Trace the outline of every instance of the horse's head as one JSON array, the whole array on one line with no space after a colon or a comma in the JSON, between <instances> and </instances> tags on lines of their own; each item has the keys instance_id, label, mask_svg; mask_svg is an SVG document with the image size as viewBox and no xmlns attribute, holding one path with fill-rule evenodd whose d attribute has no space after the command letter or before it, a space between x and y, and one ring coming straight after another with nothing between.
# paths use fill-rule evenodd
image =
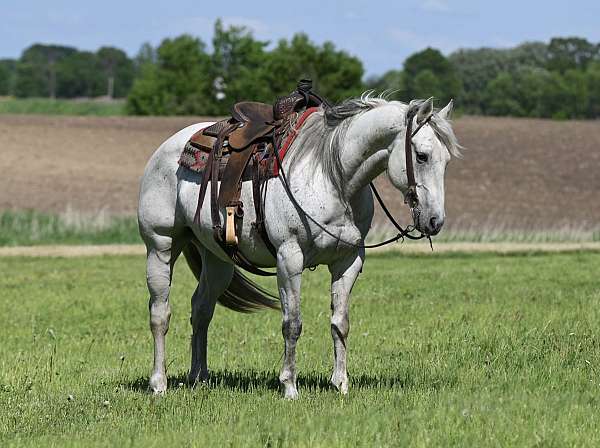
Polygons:
<instances>
[{"instance_id":1,"label":"horse's head","mask_svg":"<svg viewBox=\"0 0 600 448\"><path fill-rule=\"evenodd\" d=\"M444 177L447 164L452 154L459 155L460 149L448 120L453 107L452 100L448 105L438 112L434 112L432 99L422 101L412 101L407 110L407 116L414 116L411 127L413 132L417 130L412 139L412 156L418 204L411 205L415 227L421 232L427 235L436 235L441 229L445 219L445 206ZM392 184L404 194L406 199L409 194L409 180L405 148L406 132L400 132L391 145L387 171Z\"/></svg>"}]
</instances>

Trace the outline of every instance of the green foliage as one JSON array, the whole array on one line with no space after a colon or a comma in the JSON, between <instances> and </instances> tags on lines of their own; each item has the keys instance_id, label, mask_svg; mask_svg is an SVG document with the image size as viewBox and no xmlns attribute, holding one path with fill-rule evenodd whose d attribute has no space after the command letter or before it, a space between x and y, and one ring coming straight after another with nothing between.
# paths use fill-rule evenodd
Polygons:
<instances>
[{"instance_id":1,"label":"green foliage","mask_svg":"<svg viewBox=\"0 0 600 448\"><path fill-rule=\"evenodd\" d=\"M32 446L90 447L99 446L292 446L296 447L399 446L598 446L600 439L597 420L600 315L597 270L589 268L600 264L599 253L495 255L452 255L405 256L395 253L369 256L352 294L348 362L351 387L348 397L341 397L327 385L333 360L329 321L328 274L326 267L304 274L302 294L303 332L298 344L299 401L292 403L280 399L277 377L283 348L280 312L242 315L217 307L211 327L208 354L211 380L192 389L184 385L190 357L190 297L197 284L183 260L176 265L170 300L173 311L167 340L169 389L164 397L153 397L146 388L152 357L143 256L68 258L0 258L0 315L6 316L0 329L0 439L3 447ZM274 289L274 280L262 283Z\"/></svg>"},{"instance_id":2,"label":"green foliage","mask_svg":"<svg viewBox=\"0 0 600 448\"><path fill-rule=\"evenodd\" d=\"M114 244L141 243L136 217L122 217L108 216L102 213L95 215L83 215L72 211L57 215L43 213L35 211L2 211L0 215L0 246L17 246L47 244Z\"/></svg>"},{"instance_id":3,"label":"green foliage","mask_svg":"<svg viewBox=\"0 0 600 448\"><path fill-rule=\"evenodd\" d=\"M332 43L327 42L320 46L313 44L305 34L296 34L290 41L282 40L270 51L266 50L267 43L256 40L246 28L234 26L225 28L221 21L216 21L213 43L213 54L207 54L201 41L197 40L190 46L186 39L163 42L154 55L152 48L145 44L137 58L136 64L140 73L128 98L128 111L133 114L150 114L154 115L173 114L226 115L236 101L249 100L271 103L277 97L287 94L294 89L298 80L307 77L312 79L315 90L333 101L338 101L360 94L363 89L362 79L363 67L358 59L336 49ZM180 53L182 57L173 59L166 65L164 51Z\"/></svg>"},{"instance_id":4,"label":"green foliage","mask_svg":"<svg viewBox=\"0 0 600 448\"><path fill-rule=\"evenodd\" d=\"M104 85L102 72L95 54L91 52L83 52L77 51L61 60L57 65L56 70L56 78L57 96L65 98L84 97L94 97L102 94Z\"/></svg>"},{"instance_id":5,"label":"green foliage","mask_svg":"<svg viewBox=\"0 0 600 448\"><path fill-rule=\"evenodd\" d=\"M79 115L102 116L117 116L126 114L124 100L113 100L109 101L87 100L53 99L43 98L8 98L6 99L0 99L0 114L33 114L56 115Z\"/></svg>"},{"instance_id":6,"label":"green foliage","mask_svg":"<svg viewBox=\"0 0 600 448\"><path fill-rule=\"evenodd\" d=\"M577 37L555 37L548 42L526 42L513 48L499 49L461 49L446 57L436 49L428 48L410 55L404 62L403 70L394 69L363 82L364 69L361 61L327 42L317 46L306 34L298 33L288 40L282 39L272 48L268 42L257 40L247 28L236 26L224 27L222 20L216 20L210 54L203 41L193 36L185 35L163 41L157 49L145 42L134 59L130 59L123 51L113 47L102 47L95 54L64 46L35 44L25 50L18 61L0 60L0 96L69 98L106 96L119 98L127 96L127 113L141 115L227 115L235 102L243 100L271 102L277 97L291 92L300 78L312 78L315 91L335 103L360 94L366 89L394 91L396 98L406 101L433 96L441 107L453 97L460 111L472 114L505 115L561 118L600 118L600 45Z\"/></svg>"},{"instance_id":7,"label":"green foliage","mask_svg":"<svg viewBox=\"0 0 600 448\"><path fill-rule=\"evenodd\" d=\"M106 87L105 91L105 95L112 98L113 97L121 98L127 95L132 85L135 74L135 69L133 61L129 58L125 52L117 48L111 47L101 47L96 53L96 57L103 76L103 81Z\"/></svg>"},{"instance_id":8,"label":"green foliage","mask_svg":"<svg viewBox=\"0 0 600 448\"><path fill-rule=\"evenodd\" d=\"M214 113L214 104L210 71L210 57L205 51L205 44L199 39L186 34L174 39L165 39L158 48L156 53L157 63L153 64L148 63L143 65L141 74L135 81L127 100L127 113L138 115L188 115Z\"/></svg>"},{"instance_id":9,"label":"green foliage","mask_svg":"<svg viewBox=\"0 0 600 448\"><path fill-rule=\"evenodd\" d=\"M326 42L321 46L315 45L306 34L300 33L293 36L290 41L280 40L277 45L269 54L265 68L267 80L267 87L271 87L276 97L287 94L295 88L297 81L303 78L312 79L315 91L334 102L338 102L349 97L359 95L363 89L362 81L363 69L361 62L356 58L343 51L336 50L334 45L330 42Z\"/></svg>"},{"instance_id":10,"label":"green foliage","mask_svg":"<svg viewBox=\"0 0 600 448\"><path fill-rule=\"evenodd\" d=\"M241 100L248 100L268 102L272 101L273 95L266 77L267 73L263 68L266 58L265 48L268 43L255 40L250 32L243 27L232 26L227 29L223 27L221 20L217 20L214 31L213 43L213 53L210 60L210 65L207 69L206 77L214 81L210 84L215 86L216 93L215 98L215 114L227 114L235 103Z\"/></svg>"},{"instance_id":11,"label":"green foliage","mask_svg":"<svg viewBox=\"0 0 600 448\"><path fill-rule=\"evenodd\" d=\"M407 99L419 98L436 97L444 106L450 99L455 98L459 95L462 87L460 80L453 65L436 49L428 48L409 57L404 61L404 80Z\"/></svg>"},{"instance_id":12,"label":"green foliage","mask_svg":"<svg viewBox=\"0 0 600 448\"><path fill-rule=\"evenodd\" d=\"M463 83L464 89L457 102L466 112L487 114L558 118L594 118L600 116L597 99L597 75L598 67L596 61L600 56L600 46L579 38L554 38L547 44L536 42L529 42L511 49L490 49L460 50L450 55L449 59L455 67Z\"/></svg>"},{"instance_id":13,"label":"green foliage","mask_svg":"<svg viewBox=\"0 0 600 448\"><path fill-rule=\"evenodd\" d=\"M133 81L134 71L133 63L122 50L111 47L102 47L95 53L83 51L79 51L74 48L60 46L35 44L24 51L16 66L16 72L14 86L8 92L20 97L56 97L63 98L108 96L113 97L122 97L127 94Z\"/></svg>"},{"instance_id":14,"label":"green foliage","mask_svg":"<svg viewBox=\"0 0 600 448\"><path fill-rule=\"evenodd\" d=\"M54 45L49 45L35 44L25 50L18 62L14 94L19 97L57 97L57 67L60 62L67 57L77 52L76 48Z\"/></svg>"},{"instance_id":15,"label":"green foliage","mask_svg":"<svg viewBox=\"0 0 600 448\"><path fill-rule=\"evenodd\" d=\"M382 92L386 91L391 92L401 97L406 97L406 90L404 80L404 73L400 70L389 70L380 77L376 76L370 77L366 82L366 87L377 92Z\"/></svg>"},{"instance_id":16,"label":"green foliage","mask_svg":"<svg viewBox=\"0 0 600 448\"><path fill-rule=\"evenodd\" d=\"M563 73L568 70L577 69L585 69L590 62L599 58L600 54L600 46L593 44L582 38L572 37L567 38L552 38L547 49L548 54L547 59L547 65L550 70L557 71Z\"/></svg>"},{"instance_id":17,"label":"green foliage","mask_svg":"<svg viewBox=\"0 0 600 448\"><path fill-rule=\"evenodd\" d=\"M0 59L0 96L5 96L10 95L14 88L15 77L16 67L16 60L10 59Z\"/></svg>"}]
</instances>

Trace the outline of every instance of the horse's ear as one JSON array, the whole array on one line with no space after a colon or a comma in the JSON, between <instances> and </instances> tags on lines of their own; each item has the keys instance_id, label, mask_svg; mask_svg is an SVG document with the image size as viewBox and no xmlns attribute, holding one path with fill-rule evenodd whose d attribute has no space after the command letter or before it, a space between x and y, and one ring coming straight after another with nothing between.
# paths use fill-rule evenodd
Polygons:
<instances>
[{"instance_id":1,"label":"horse's ear","mask_svg":"<svg viewBox=\"0 0 600 448\"><path fill-rule=\"evenodd\" d=\"M417 123L420 123L429 117L433 112L433 97L430 97L430 98L424 101L419 108L417 115Z\"/></svg>"},{"instance_id":2,"label":"horse's ear","mask_svg":"<svg viewBox=\"0 0 600 448\"><path fill-rule=\"evenodd\" d=\"M453 100L451 99L447 105L441 110L437 113L438 116L443 119L450 119L453 109Z\"/></svg>"}]
</instances>

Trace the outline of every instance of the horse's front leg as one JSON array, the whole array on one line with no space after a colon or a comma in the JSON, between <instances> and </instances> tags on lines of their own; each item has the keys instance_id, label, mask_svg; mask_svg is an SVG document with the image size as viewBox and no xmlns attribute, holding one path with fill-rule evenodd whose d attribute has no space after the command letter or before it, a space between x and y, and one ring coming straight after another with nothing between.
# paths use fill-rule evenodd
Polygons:
<instances>
[{"instance_id":1,"label":"horse's front leg","mask_svg":"<svg viewBox=\"0 0 600 448\"><path fill-rule=\"evenodd\" d=\"M277 279L283 315L282 326L282 332L285 343L285 350L283 364L279 379L283 387L284 397L288 399L296 399L298 395L296 380L296 344L302 330L302 326L300 310L300 299L301 277L304 265L304 256L299 246L295 243L285 243L278 249L277 260Z\"/></svg>"},{"instance_id":2,"label":"horse's front leg","mask_svg":"<svg viewBox=\"0 0 600 448\"><path fill-rule=\"evenodd\" d=\"M343 394L347 394L348 390L348 382L346 356L347 344L347 339L349 331L349 299L352 288L358 276L361 271L364 259L364 251L362 248L359 252L350 257L345 258L329 266L331 277L331 308L332 312L331 321L331 330L334 346L334 367L330 382Z\"/></svg>"}]
</instances>

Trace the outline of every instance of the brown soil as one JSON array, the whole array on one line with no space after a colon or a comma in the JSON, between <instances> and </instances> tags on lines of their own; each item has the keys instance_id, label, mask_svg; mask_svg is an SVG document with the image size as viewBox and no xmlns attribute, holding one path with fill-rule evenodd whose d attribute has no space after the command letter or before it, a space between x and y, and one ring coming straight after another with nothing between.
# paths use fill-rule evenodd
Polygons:
<instances>
[{"instance_id":1,"label":"brown soil","mask_svg":"<svg viewBox=\"0 0 600 448\"><path fill-rule=\"evenodd\" d=\"M562 122L529 119L462 117L455 122L455 132L466 149L463 160L452 160L447 173L447 221L454 227L525 229L529 228L554 229L569 226L579 228L597 227L600 218L600 121L576 121ZM203 119L196 117L144 118L138 117L80 117L0 116L0 209L18 209L29 208L60 213L68 207L83 211L95 211L104 208L116 213L135 213L138 183L146 161L158 145L177 130ZM400 195L383 179L379 179L384 196L396 213L404 209Z\"/></svg>"}]
</instances>

